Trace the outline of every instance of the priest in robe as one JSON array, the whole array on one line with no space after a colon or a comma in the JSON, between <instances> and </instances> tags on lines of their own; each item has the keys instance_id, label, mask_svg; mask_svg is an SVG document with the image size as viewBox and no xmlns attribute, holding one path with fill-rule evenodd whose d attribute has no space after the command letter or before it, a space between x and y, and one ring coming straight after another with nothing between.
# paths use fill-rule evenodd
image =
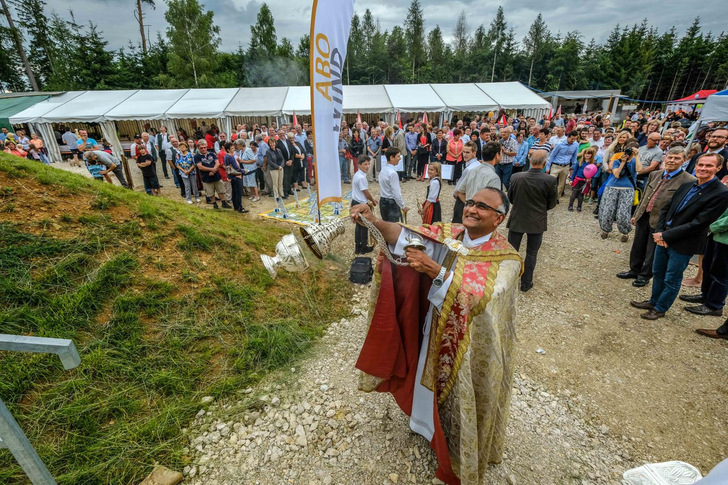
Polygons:
<instances>
[{"instance_id":1,"label":"priest in robe","mask_svg":"<svg viewBox=\"0 0 728 485\"><path fill-rule=\"evenodd\" d=\"M368 332L356 366L362 372L359 387L365 391L391 392L400 407L410 418L410 428L429 441L438 459L437 478L448 484L483 484L489 463L501 463L514 374L515 326L515 303L522 262L518 253L496 229L505 219L510 205L505 193L495 188L485 188L466 201L462 224L442 224L414 227L378 220L366 204L351 208L352 220L361 224L360 218L365 218L379 230L394 257L405 257L410 266L394 265L380 253L377 264L375 295ZM424 249L407 248L414 232L424 240Z\"/></svg>"}]
</instances>

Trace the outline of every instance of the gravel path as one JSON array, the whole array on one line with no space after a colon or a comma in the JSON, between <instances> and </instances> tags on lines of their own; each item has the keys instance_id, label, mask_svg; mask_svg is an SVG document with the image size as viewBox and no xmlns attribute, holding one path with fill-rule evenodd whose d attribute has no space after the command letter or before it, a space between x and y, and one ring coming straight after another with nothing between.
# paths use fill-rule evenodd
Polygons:
<instances>
[{"instance_id":1,"label":"gravel path","mask_svg":"<svg viewBox=\"0 0 728 485\"><path fill-rule=\"evenodd\" d=\"M705 473L728 454L728 431L724 418L728 403L728 345L696 336L694 328L716 328L723 320L713 317L696 317L682 310L683 304L678 301L663 320L644 322L628 304L629 300L649 297L650 286L639 290L613 275L627 268L630 243L620 243L615 235L602 241L589 205L583 213L567 212L565 198L549 216L549 228L539 255L534 289L518 296L518 363L504 463L489 470L488 483L556 484L617 483L625 470L645 463L677 459L689 462ZM289 483L434 483L435 459L424 439L410 432L405 417L388 395L357 392L357 372L353 369L367 326L362 303L353 303L353 317L332 324L327 334L295 372L282 373L224 403L208 403L188 431L191 466L185 470L186 484ZM401 186L409 207L425 198L426 184L410 181ZM353 258L353 231L349 230L335 244L335 253ZM444 185L441 196L444 221L452 216L452 186ZM272 207L272 198L264 197L245 218ZM408 222L417 224L421 218L412 210ZM373 195L378 196L378 184L370 184ZM693 276L696 268L690 267L686 276Z\"/></svg>"}]
</instances>

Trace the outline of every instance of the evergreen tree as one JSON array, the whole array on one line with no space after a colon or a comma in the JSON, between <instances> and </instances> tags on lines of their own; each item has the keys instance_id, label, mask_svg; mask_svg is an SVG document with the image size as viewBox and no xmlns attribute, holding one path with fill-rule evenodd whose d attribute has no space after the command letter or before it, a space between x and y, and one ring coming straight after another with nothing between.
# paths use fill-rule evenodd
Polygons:
<instances>
[{"instance_id":1,"label":"evergreen tree","mask_svg":"<svg viewBox=\"0 0 728 485\"><path fill-rule=\"evenodd\" d=\"M12 42L12 35L9 28L0 25L0 52L3 52L0 56L0 92L7 91L24 91L29 88L22 76L23 67Z\"/></svg>"},{"instance_id":2,"label":"evergreen tree","mask_svg":"<svg viewBox=\"0 0 728 485\"><path fill-rule=\"evenodd\" d=\"M370 9L366 9L364 14L362 18L362 31L364 39L364 44L370 51L373 37L377 28L377 23L375 21Z\"/></svg>"},{"instance_id":3,"label":"evergreen tree","mask_svg":"<svg viewBox=\"0 0 728 485\"><path fill-rule=\"evenodd\" d=\"M108 89L112 86L107 85L107 80L112 77L115 71L114 62L114 55L112 51L107 50L108 41L104 40L96 25L89 21L89 27L76 34L78 49L71 54L74 59L73 65L76 69L76 77L79 88L85 90Z\"/></svg>"},{"instance_id":4,"label":"evergreen tree","mask_svg":"<svg viewBox=\"0 0 728 485\"><path fill-rule=\"evenodd\" d=\"M309 85L310 69L310 34L305 34L300 39L295 55L295 59L300 68L300 72L305 73L301 81L301 85Z\"/></svg>"},{"instance_id":5,"label":"evergreen tree","mask_svg":"<svg viewBox=\"0 0 728 485\"><path fill-rule=\"evenodd\" d=\"M214 24L212 12L204 10L197 0L169 0L168 7L165 17L169 25L166 32L169 43L169 57L170 85L180 87L205 87L213 85L212 75L215 68L214 63L217 53L217 48L220 42L219 33L219 27Z\"/></svg>"},{"instance_id":6,"label":"evergreen tree","mask_svg":"<svg viewBox=\"0 0 728 485\"><path fill-rule=\"evenodd\" d=\"M266 3L261 6L257 16L256 24L251 26L251 41L248 53L249 58L256 60L264 58L270 58L277 54L277 38L273 15Z\"/></svg>"},{"instance_id":7,"label":"evergreen tree","mask_svg":"<svg viewBox=\"0 0 728 485\"><path fill-rule=\"evenodd\" d=\"M527 85L539 84L542 77L539 72L534 78L534 66L538 69L546 51L552 42L551 34L545 22L540 11L536 18L529 28L529 33L523 38L524 53L530 60Z\"/></svg>"},{"instance_id":8,"label":"evergreen tree","mask_svg":"<svg viewBox=\"0 0 728 485\"><path fill-rule=\"evenodd\" d=\"M550 91L581 89L583 80L579 63L580 56L583 49L583 43L581 40L581 35L575 31L568 33L561 44L556 50L554 56L549 63L547 79L547 89Z\"/></svg>"},{"instance_id":9,"label":"evergreen tree","mask_svg":"<svg viewBox=\"0 0 728 485\"><path fill-rule=\"evenodd\" d=\"M409 74L409 65L407 53L407 42L405 39L404 33L401 27L395 26L390 34L387 38L387 71L386 82L396 84L406 83Z\"/></svg>"},{"instance_id":10,"label":"evergreen tree","mask_svg":"<svg viewBox=\"0 0 728 485\"><path fill-rule=\"evenodd\" d=\"M442 32L439 25L428 33L427 38L427 62L423 69L423 81L433 83L451 81L451 74L449 70L451 55L451 50L446 44L443 39Z\"/></svg>"},{"instance_id":11,"label":"evergreen tree","mask_svg":"<svg viewBox=\"0 0 728 485\"><path fill-rule=\"evenodd\" d=\"M470 47L466 62L467 68L467 76L464 80L475 82L483 82L490 79L485 77L490 73L487 69L487 60L490 56L490 48L485 27L481 24L475 31L469 45Z\"/></svg>"},{"instance_id":12,"label":"evergreen tree","mask_svg":"<svg viewBox=\"0 0 728 485\"><path fill-rule=\"evenodd\" d=\"M416 82L417 78L417 71L426 63L425 40L425 23L423 10L419 0L412 0L405 21L406 38L407 50L412 71L411 82Z\"/></svg>"},{"instance_id":13,"label":"evergreen tree","mask_svg":"<svg viewBox=\"0 0 728 485\"><path fill-rule=\"evenodd\" d=\"M467 22L465 11L462 11L457 21L453 34L453 41L452 45L453 51L453 78L454 82L463 82L468 76L466 59L470 36L469 28Z\"/></svg>"},{"instance_id":14,"label":"evergreen tree","mask_svg":"<svg viewBox=\"0 0 728 485\"><path fill-rule=\"evenodd\" d=\"M491 48L491 53L488 60L491 68L489 80L493 83L500 75L496 77L496 70L499 74L503 72L503 67L506 63L503 58L508 54L504 50L504 46L506 42L507 32L508 28L502 7L500 5L497 10L496 16L491 23L487 34Z\"/></svg>"},{"instance_id":15,"label":"evergreen tree","mask_svg":"<svg viewBox=\"0 0 728 485\"><path fill-rule=\"evenodd\" d=\"M345 62L345 78L347 84L358 84L362 83L365 75L364 70L364 64L363 60L368 46L365 43L365 36L361 26L361 22L359 16L355 13L352 18L349 38L347 48L347 56Z\"/></svg>"},{"instance_id":16,"label":"evergreen tree","mask_svg":"<svg viewBox=\"0 0 728 485\"><path fill-rule=\"evenodd\" d=\"M49 21L45 14L47 3L43 0L21 0L16 3L19 16L19 24L25 31L26 39L29 43L29 60L39 86L43 89L52 73L54 68L52 42Z\"/></svg>"}]
</instances>

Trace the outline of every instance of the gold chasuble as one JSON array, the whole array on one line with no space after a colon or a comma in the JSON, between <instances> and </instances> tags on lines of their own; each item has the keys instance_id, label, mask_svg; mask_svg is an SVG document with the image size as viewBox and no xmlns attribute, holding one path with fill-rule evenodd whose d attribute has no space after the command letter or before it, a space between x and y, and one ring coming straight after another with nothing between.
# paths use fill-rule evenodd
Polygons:
<instances>
[{"instance_id":1,"label":"gold chasuble","mask_svg":"<svg viewBox=\"0 0 728 485\"><path fill-rule=\"evenodd\" d=\"M438 244L435 259L453 274L440 310L428 300L431 278L408 267L396 267L380 255L377 262L376 303L370 312L371 322L357 365L361 371L360 390L391 392L403 411L414 418L413 408L422 410L422 392L415 392L417 388L430 390L433 402L423 408L433 410L429 423L433 430L430 443L438 458L437 477L449 484L482 484L489 463L501 462L514 373L515 319L515 302L522 261L519 255L496 230L485 243L467 249L463 243L464 226L438 223L430 226L404 227ZM416 380L418 361L426 355L424 366L420 366L420 381Z\"/></svg>"}]
</instances>

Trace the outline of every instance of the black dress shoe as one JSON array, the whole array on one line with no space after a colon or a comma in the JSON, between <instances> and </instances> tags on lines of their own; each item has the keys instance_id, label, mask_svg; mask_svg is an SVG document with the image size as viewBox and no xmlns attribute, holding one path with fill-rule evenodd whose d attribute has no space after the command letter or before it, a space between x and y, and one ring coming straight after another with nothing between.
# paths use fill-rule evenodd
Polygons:
<instances>
[{"instance_id":1,"label":"black dress shoe","mask_svg":"<svg viewBox=\"0 0 728 485\"><path fill-rule=\"evenodd\" d=\"M654 305L649 302L651 301L647 300L643 300L645 301L631 301L630 304L631 306L639 309L650 310L654 309Z\"/></svg>"},{"instance_id":2,"label":"black dress shoe","mask_svg":"<svg viewBox=\"0 0 728 485\"><path fill-rule=\"evenodd\" d=\"M679 298L680 300L685 301L691 303L697 303L701 304L705 303L705 298L702 294L680 295Z\"/></svg>"},{"instance_id":3,"label":"black dress shoe","mask_svg":"<svg viewBox=\"0 0 728 485\"><path fill-rule=\"evenodd\" d=\"M703 304L699 305L690 307L685 307L685 310L697 315L708 316L722 316L722 309L714 310L710 308Z\"/></svg>"},{"instance_id":4,"label":"black dress shoe","mask_svg":"<svg viewBox=\"0 0 728 485\"><path fill-rule=\"evenodd\" d=\"M719 334L716 330L710 329L696 329L696 333L697 333L704 336L715 339L723 339L728 340L728 334Z\"/></svg>"},{"instance_id":5,"label":"black dress shoe","mask_svg":"<svg viewBox=\"0 0 728 485\"><path fill-rule=\"evenodd\" d=\"M522 283L520 287L520 289L522 292L526 292L533 288L534 285L532 281L531 283Z\"/></svg>"},{"instance_id":6,"label":"black dress shoe","mask_svg":"<svg viewBox=\"0 0 728 485\"><path fill-rule=\"evenodd\" d=\"M647 312L639 316L642 318L648 320L656 320L665 316L665 313L658 312L653 309L652 309Z\"/></svg>"},{"instance_id":7,"label":"black dress shoe","mask_svg":"<svg viewBox=\"0 0 728 485\"><path fill-rule=\"evenodd\" d=\"M623 279L634 279L638 277L639 276L635 273L631 271L624 271L626 272L621 272L616 275L618 278Z\"/></svg>"},{"instance_id":8,"label":"black dress shoe","mask_svg":"<svg viewBox=\"0 0 728 485\"><path fill-rule=\"evenodd\" d=\"M639 277L637 277L632 283L633 288L634 287L643 287L649 284L650 279L646 279Z\"/></svg>"}]
</instances>

